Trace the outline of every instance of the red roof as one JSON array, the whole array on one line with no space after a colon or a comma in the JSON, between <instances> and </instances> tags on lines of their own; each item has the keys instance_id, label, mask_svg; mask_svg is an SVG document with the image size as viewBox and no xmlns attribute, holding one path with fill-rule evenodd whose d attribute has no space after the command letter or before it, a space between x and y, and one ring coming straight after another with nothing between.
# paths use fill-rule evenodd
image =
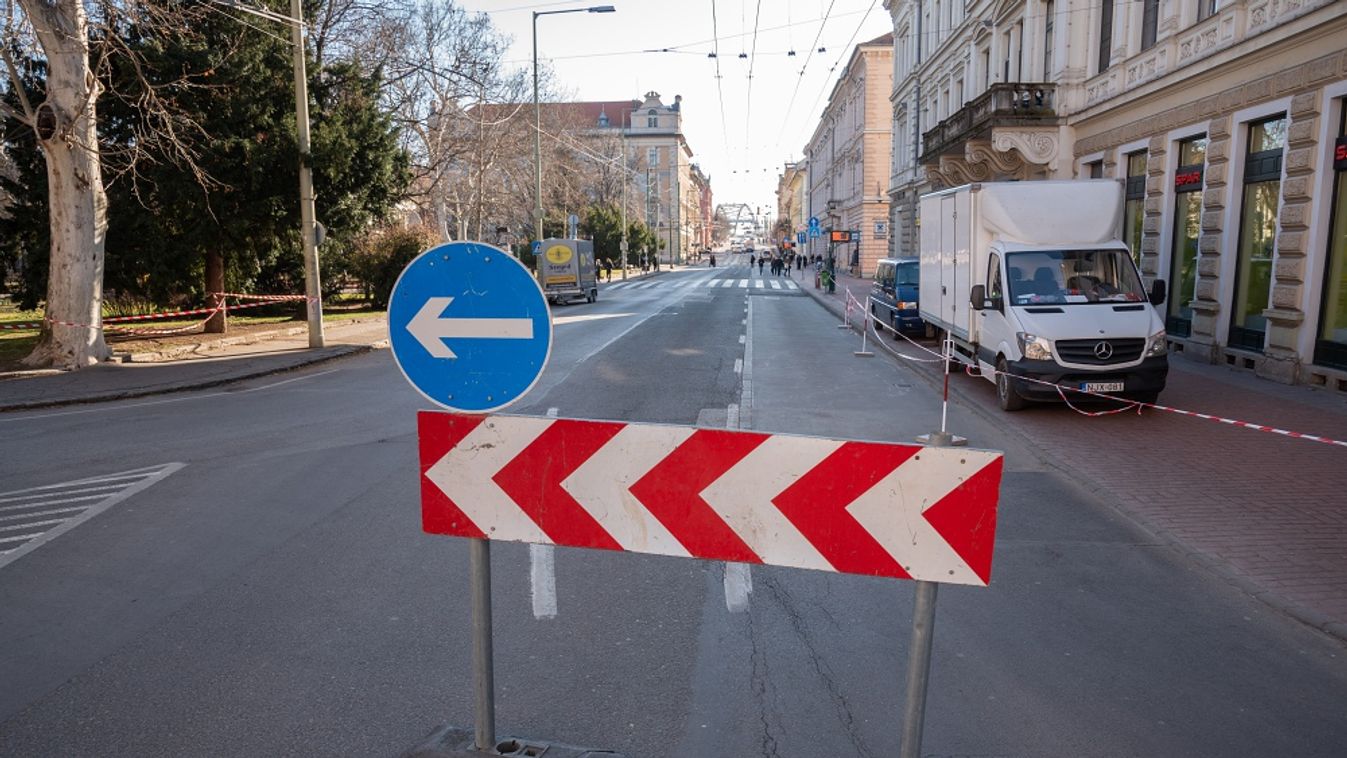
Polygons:
<instances>
[{"instance_id":1,"label":"red roof","mask_svg":"<svg viewBox=\"0 0 1347 758\"><path fill-rule=\"evenodd\" d=\"M600 116L606 116L608 128L617 128L630 125L630 114L642 105L640 100L623 100L621 101L594 101L541 103L539 107L550 115L557 115L580 126L587 127L600 127ZM514 112L527 110L531 114L531 103L522 104L524 108L520 108L521 104L488 104L482 107L488 118L502 118ZM474 105L467 111L471 113L478 107Z\"/></svg>"}]
</instances>

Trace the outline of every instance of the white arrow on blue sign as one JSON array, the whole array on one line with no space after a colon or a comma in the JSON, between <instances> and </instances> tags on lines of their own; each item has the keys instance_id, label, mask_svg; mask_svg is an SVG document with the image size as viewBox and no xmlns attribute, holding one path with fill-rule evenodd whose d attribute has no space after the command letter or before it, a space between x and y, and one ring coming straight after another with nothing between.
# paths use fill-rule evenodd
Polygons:
<instances>
[{"instance_id":1,"label":"white arrow on blue sign","mask_svg":"<svg viewBox=\"0 0 1347 758\"><path fill-rule=\"evenodd\" d=\"M808 221L808 227L811 229L816 229L820 227L820 220L816 217L811 217Z\"/></svg>"},{"instance_id":2,"label":"white arrow on blue sign","mask_svg":"<svg viewBox=\"0 0 1347 758\"><path fill-rule=\"evenodd\" d=\"M422 253L403 270L392 291L388 314L390 343L395 360L407 380L427 399L447 409L467 413L495 412L517 401L537 383L551 353L552 324L544 293L529 270L506 252L489 245L472 242L449 242Z\"/></svg>"}]
</instances>

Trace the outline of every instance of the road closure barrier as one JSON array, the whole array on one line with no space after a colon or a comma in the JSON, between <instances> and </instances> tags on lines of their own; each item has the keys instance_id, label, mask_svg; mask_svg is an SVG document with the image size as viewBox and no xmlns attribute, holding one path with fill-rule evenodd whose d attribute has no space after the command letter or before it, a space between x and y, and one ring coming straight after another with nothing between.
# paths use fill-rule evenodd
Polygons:
<instances>
[{"instance_id":1,"label":"road closure barrier","mask_svg":"<svg viewBox=\"0 0 1347 758\"><path fill-rule=\"evenodd\" d=\"M1202 419L1240 428L1346 448L1347 441L1320 435L1315 435L1218 415L1129 399L1032 378L1006 373L1014 379L1051 388L1056 391L1066 406L1078 414L1089 417L1098 417L1130 412L1140 413L1146 408L1193 418ZM883 345L886 351L898 358L919 363L939 363L947 360L947 356L917 342L876 317L867 321L892 332L903 339L912 347L930 357L916 357L902 353L882 344L877 330L875 343ZM1080 396L1122 403L1122 407L1088 411L1071 402L1073 396L1079 401ZM977 376L975 370L984 374L989 373L994 376L998 373L994 368L976 368L964 363L966 375ZM861 304L847 291L847 313ZM869 298L870 302L866 307L867 312L876 303L888 307L876 298Z\"/></svg>"}]
</instances>

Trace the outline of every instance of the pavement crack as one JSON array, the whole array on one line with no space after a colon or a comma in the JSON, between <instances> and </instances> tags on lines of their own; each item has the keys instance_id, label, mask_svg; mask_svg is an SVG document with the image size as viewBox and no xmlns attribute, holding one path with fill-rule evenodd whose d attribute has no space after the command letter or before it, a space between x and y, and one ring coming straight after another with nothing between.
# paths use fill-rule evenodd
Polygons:
<instances>
[{"instance_id":1,"label":"pavement crack","mask_svg":"<svg viewBox=\"0 0 1347 758\"><path fill-rule=\"evenodd\" d=\"M750 678L751 688L755 698L758 702L758 710L762 733L759 742L760 751L763 758L778 758L778 743L776 738L772 733L772 728L768 713L768 697L769 669L766 652L760 644L757 629L753 621L753 613L746 614L749 630L751 673Z\"/></svg>"},{"instance_id":2,"label":"pavement crack","mask_svg":"<svg viewBox=\"0 0 1347 758\"><path fill-rule=\"evenodd\" d=\"M827 691L837 716L855 750L855 755L865 758L873 756L857 728L849 701L836 683L832 670L819 653L810 635L804 619L797 609L794 598L774 577L767 575L762 578L763 585L786 614L793 630L806 648L812 667Z\"/></svg>"}]
</instances>

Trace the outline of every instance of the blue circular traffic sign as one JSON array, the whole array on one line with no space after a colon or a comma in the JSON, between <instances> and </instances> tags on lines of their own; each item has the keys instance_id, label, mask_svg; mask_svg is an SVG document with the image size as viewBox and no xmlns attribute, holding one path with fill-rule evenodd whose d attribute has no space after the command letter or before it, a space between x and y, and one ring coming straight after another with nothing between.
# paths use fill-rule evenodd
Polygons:
<instances>
[{"instance_id":1,"label":"blue circular traffic sign","mask_svg":"<svg viewBox=\"0 0 1347 758\"><path fill-rule=\"evenodd\" d=\"M449 410L471 413L484 413L499 410L518 400L534 386L546 366L552 342L552 324L545 296L529 269L505 251L477 242L452 242L434 247L415 258L402 272L392 290L388 312L390 343L396 363L409 382L427 399Z\"/></svg>"}]
</instances>

